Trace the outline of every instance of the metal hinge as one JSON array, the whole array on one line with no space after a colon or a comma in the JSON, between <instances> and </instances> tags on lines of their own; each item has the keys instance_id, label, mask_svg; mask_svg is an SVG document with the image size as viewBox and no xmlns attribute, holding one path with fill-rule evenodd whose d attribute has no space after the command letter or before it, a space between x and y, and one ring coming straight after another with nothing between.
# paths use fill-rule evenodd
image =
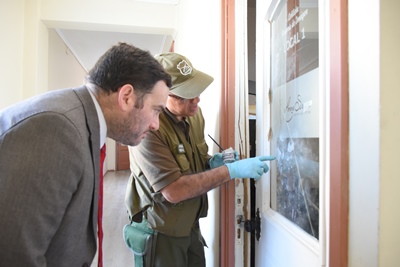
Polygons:
<instances>
[{"instance_id":1,"label":"metal hinge","mask_svg":"<svg viewBox=\"0 0 400 267\"><path fill-rule=\"evenodd\" d=\"M272 137L272 128L270 128L268 132L268 141L270 141Z\"/></svg>"},{"instance_id":2,"label":"metal hinge","mask_svg":"<svg viewBox=\"0 0 400 267\"><path fill-rule=\"evenodd\" d=\"M268 94L269 100L270 105L272 102L272 92L271 88L269 88Z\"/></svg>"}]
</instances>

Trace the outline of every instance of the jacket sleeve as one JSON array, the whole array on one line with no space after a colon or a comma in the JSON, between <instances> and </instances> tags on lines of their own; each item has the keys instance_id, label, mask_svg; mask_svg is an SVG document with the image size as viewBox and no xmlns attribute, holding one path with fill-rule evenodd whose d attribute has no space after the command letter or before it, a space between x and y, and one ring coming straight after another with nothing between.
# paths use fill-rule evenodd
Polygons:
<instances>
[{"instance_id":1,"label":"jacket sleeve","mask_svg":"<svg viewBox=\"0 0 400 267\"><path fill-rule=\"evenodd\" d=\"M82 137L76 128L67 117L56 113L47 112L32 116L16 125L5 133L0 140L0 205L2 212L0 219L0 266L46 266L46 254L53 237L59 229L61 222L64 218L65 211L78 187L83 171L82 156Z\"/></svg>"}]
</instances>

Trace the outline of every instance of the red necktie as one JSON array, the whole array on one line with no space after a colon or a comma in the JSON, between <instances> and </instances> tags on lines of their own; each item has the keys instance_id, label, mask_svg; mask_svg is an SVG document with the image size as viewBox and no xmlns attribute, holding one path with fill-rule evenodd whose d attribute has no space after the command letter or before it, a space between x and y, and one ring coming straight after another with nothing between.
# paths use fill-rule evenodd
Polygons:
<instances>
[{"instance_id":1,"label":"red necktie","mask_svg":"<svg viewBox=\"0 0 400 267\"><path fill-rule=\"evenodd\" d=\"M98 256L98 266L101 267L103 266L102 261L102 244L103 236L102 223L103 203L103 169L104 161L106 154L106 145L104 144L100 151L100 184L99 188L98 209L98 239L99 243Z\"/></svg>"}]
</instances>

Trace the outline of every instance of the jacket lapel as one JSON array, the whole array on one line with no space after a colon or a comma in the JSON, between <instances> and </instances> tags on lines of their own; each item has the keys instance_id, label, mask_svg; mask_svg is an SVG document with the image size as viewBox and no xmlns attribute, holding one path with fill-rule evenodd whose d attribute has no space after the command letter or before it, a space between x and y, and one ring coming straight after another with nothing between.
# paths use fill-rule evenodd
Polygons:
<instances>
[{"instance_id":1,"label":"jacket lapel","mask_svg":"<svg viewBox=\"0 0 400 267\"><path fill-rule=\"evenodd\" d=\"M94 188L92 200L92 220L93 226L94 236L96 239L97 233L97 224L98 200L99 188L100 166L100 130L99 121L96 109L91 96L85 85L74 90L78 97L82 103L85 112L86 118L86 124L89 132L92 158L94 175Z\"/></svg>"}]
</instances>

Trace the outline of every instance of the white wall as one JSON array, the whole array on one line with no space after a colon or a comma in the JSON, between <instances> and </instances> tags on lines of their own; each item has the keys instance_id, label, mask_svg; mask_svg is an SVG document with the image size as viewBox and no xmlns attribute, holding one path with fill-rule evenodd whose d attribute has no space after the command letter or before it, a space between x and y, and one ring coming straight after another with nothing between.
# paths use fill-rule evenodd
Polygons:
<instances>
[{"instance_id":1,"label":"white wall","mask_svg":"<svg viewBox=\"0 0 400 267\"><path fill-rule=\"evenodd\" d=\"M379 104L379 72L380 68L379 61L379 0L369 0L363 4L361 9L358 1L349 1L349 69L350 75L349 79L350 131L349 142L350 148L350 177L349 186L350 190L349 205L349 266L378 266L379 226L379 159L380 155L379 132L380 109ZM368 42L364 37L369 35ZM363 208L359 207L362 202Z\"/></svg>"},{"instance_id":2,"label":"white wall","mask_svg":"<svg viewBox=\"0 0 400 267\"><path fill-rule=\"evenodd\" d=\"M221 31L220 27L221 19L221 2L213 0L181 0L178 6L177 15L177 29L175 41L175 52L185 55L192 63L194 67L214 77L214 81L203 93L199 104L202 108L206 123L205 134L209 134L219 141L219 122L221 86ZM219 216L220 212L219 203L219 189L214 189L208 193L209 201L209 210L207 218L200 220L202 232L209 248L205 248L207 265L208 267L219 266ZM212 154L218 152L216 147L210 139L205 137L210 149L209 153Z\"/></svg>"},{"instance_id":3,"label":"white wall","mask_svg":"<svg viewBox=\"0 0 400 267\"><path fill-rule=\"evenodd\" d=\"M349 230L349 267L364 266L396 267L400 261L398 250L400 246L400 231L398 225L400 216L397 211L400 200L399 188L400 184L398 166L398 152L400 148L400 129L399 125L400 117L398 106L400 95L398 82L400 54L398 47L400 27L397 20L397 15L400 5L399 1L367 0L360 5L360 1L349 1L349 56L350 130L350 185Z\"/></svg>"},{"instance_id":4,"label":"white wall","mask_svg":"<svg viewBox=\"0 0 400 267\"><path fill-rule=\"evenodd\" d=\"M71 88L80 86L84 83L84 79L86 75L86 72L75 57L68 47L54 29L49 29L49 49L48 51L49 55L48 57L49 61L48 82L48 86L49 90L53 90L63 88Z\"/></svg>"}]
</instances>

